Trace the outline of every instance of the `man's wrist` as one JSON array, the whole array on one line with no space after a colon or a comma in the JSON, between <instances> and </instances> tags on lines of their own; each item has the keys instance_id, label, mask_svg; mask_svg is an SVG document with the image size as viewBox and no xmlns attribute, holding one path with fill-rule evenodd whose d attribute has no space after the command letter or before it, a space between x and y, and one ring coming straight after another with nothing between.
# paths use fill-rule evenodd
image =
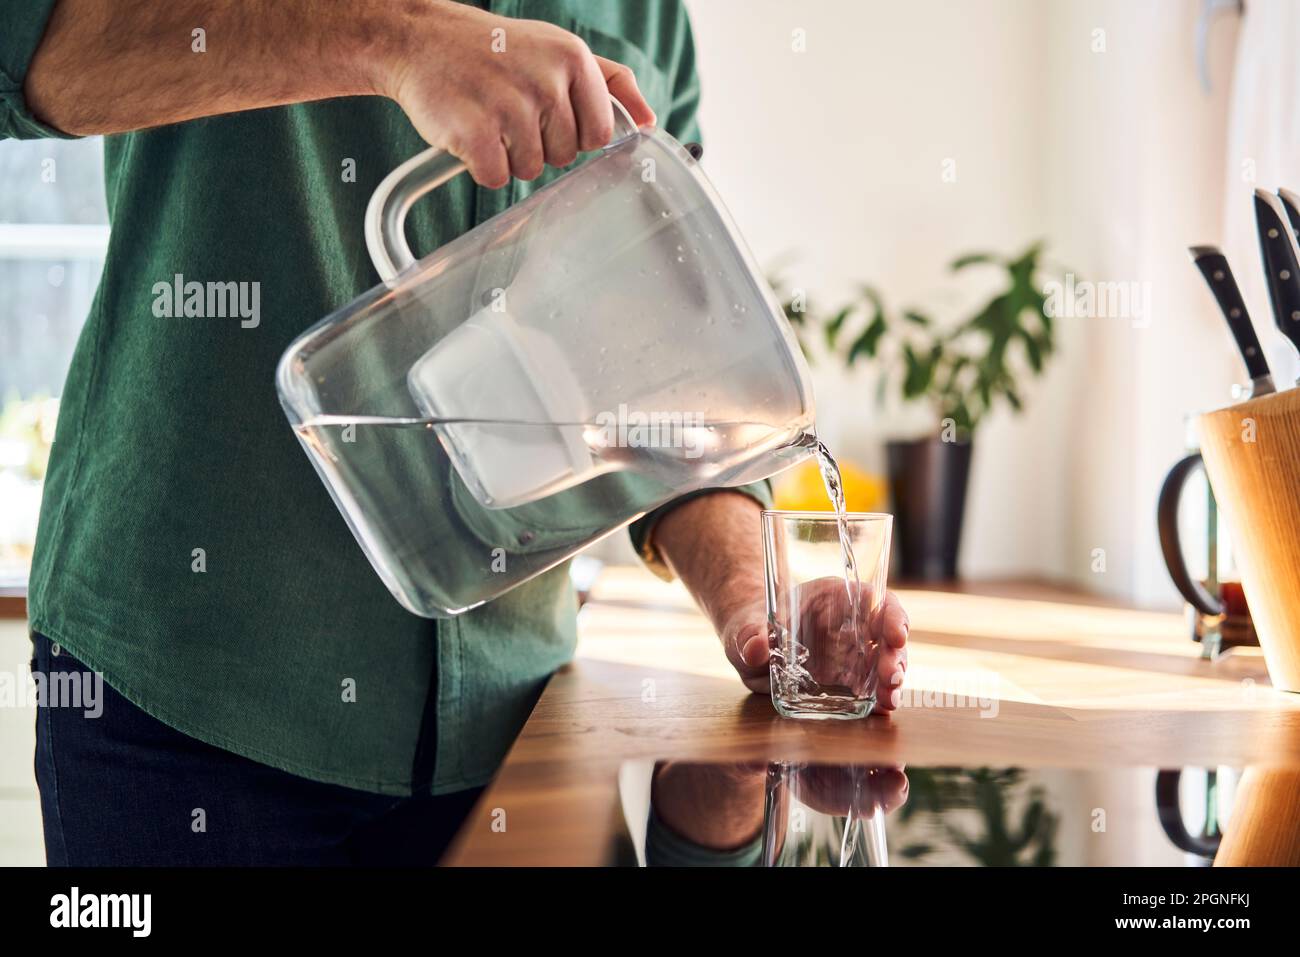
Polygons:
<instances>
[{"instance_id":1,"label":"man's wrist","mask_svg":"<svg viewBox=\"0 0 1300 957\"><path fill-rule=\"evenodd\" d=\"M716 629L720 634L730 629L741 626L753 620L765 604L764 585L762 578L741 577L717 586L709 601L709 615Z\"/></svg>"},{"instance_id":2,"label":"man's wrist","mask_svg":"<svg viewBox=\"0 0 1300 957\"><path fill-rule=\"evenodd\" d=\"M434 0L418 4L396 3L385 0L372 0L366 7L365 15L356 17L349 29L340 32L334 52L335 67L353 80L347 85L356 85L363 93L395 98L402 70L409 60L406 54L407 39L422 8L431 4Z\"/></svg>"},{"instance_id":3,"label":"man's wrist","mask_svg":"<svg viewBox=\"0 0 1300 957\"><path fill-rule=\"evenodd\" d=\"M400 101L402 89L413 67L421 63L428 66L437 62L441 55L438 49L441 40L478 18L491 17L487 12L455 0L410 0L400 3L389 0L373 0L368 17L358 19L357 26L345 43L342 53L344 68L353 72L367 92ZM485 46L490 38L485 27L484 32Z\"/></svg>"},{"instance_id":4,"label":"man's wrist","mask_svg":"<svg viewBox=\"0 0 1300 957\"><path fill-rule=\"evenodd\" d=\"M715 491L684 503L663 516L654 531L657 548L672 570L681 578L720 634L734 620L752 617L756 606L762 606L764 599L763 564L760 536L761 503L742 491L728 489Z\"/></svg>"}]
</instances>

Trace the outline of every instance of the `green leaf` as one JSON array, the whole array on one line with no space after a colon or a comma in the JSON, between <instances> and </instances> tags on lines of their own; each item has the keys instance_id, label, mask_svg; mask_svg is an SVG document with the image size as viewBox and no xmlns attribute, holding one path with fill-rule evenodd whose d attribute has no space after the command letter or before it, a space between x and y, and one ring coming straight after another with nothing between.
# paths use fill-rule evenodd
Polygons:
<instances>
[{"instance_id":1,"label":"green leaf","mask_svg":"<svg viewBox=\"0 0 1300 957\"><path fill-rule=\"evenodd\" d=\"M1046 808L1041 800L1033 800L1024 813L1019 831L1015 838L1015 843L1023 847L1029 846L1038 834L1046 816Z\"/></svg>"},{"instance_id":2,"label":"green leaf","mask_svg":"<svg viewBox=\"0 0 1300 957\"><path fill-rule=\"evenodd\" d=\"M827 322L824 329L827 347L832 350L836 347L838 335L855 308L851 304L843 307Z\"/></svg>"},{"instance_id":3,"label":"green leaf","mask_svg":"<svg viewBox=\"0 0 1300 957\"><path fill-rule=\"evenodd\" d=\"M933 380L935 363L929 354L923 357L916 354L910 344L904 346L904 357L906 368L903 386L904 399L913 399L924 395L929 389Z\"/></svg>"},{"instance_id":4,"label":"green leaf","mask_svg":"<svg viewBox=\"0 0 1300 957\"><path fill-rule=\"evenodd\" d=\"M944 413L944 417L952 418L959 434L966 435L973 431L977 422L964 399L958 399L955 404L948 407Z\"/></svg>"},{"instance_id":5,"label":"green leaf","mask_svg":"<svg viewBox=\"0 0 1300 957\"><path fill-rule=\"evenodd\" d=\"M1040 239L1033 242L1017 257L1008 264L1008 268L1014 272L1022 270L1031 273L1037 269L1038 261L1046 245L1045 241Z\"/></svg>"},{"instance_id":6,"label":"green leaf","mask_svg":"<svg viewBox=\"0 0 1300 957\"><path fill-rule=\"evenodd\" d=\"M796 330L796 340L807 362L811 365L815 365L816 358L802 335Z\"/></svg>"},{"instance_id":7,"label":"green leaf","mask_svg":"<svg viewBox=\"0 0 1300 957\"><path fill-rule=\"evenodd\" d=\"M860 287L862 296L873 306L876 313L883 313L885 308L883 298L875 288L869 285L864 285Z\"/></svg>"},{"instance_id":8,"label":"green leaf","mask_svg":"<svg viewBox=\"0 0 1300 957\"><path fill-rule=\"evenodd\" d=\"M968 435L997 404L1005 401L1014 411L1022 410L1021 388L1025 379L1042 374L1056 347L1055 322L1046 314L1047 296L1039 276L1045 244L1038 240L1009 257L990 252L973 252L952 260L951 269L957 271L978 265L997 268L1005 285L957 325L939 322L914 308L890 314L877 288L863 284L855 300L824 319L809 309L791 317L792 325L808 331L819 328L829 350L843 353L847 368L863 360L900 357L886 367L872 362L878 402L890 391L908 401L923 399L942 417L952 418L961 432ZM855 324L856 312L862 308L866 319L859 331ZM1024 359L1014 344L1023 343ZM784 300L790 293L783 287L779 294ZM793 303L782 303L789 315Z\"/></svg>"},{"instance_id":9,"label":"green leaf","mask_svg":"<svg viewBox=\"0 0 1300 957\"><path fill-rule=\"evenodd\" d=\"M1025 333L1023 339L1029 363L1035 373L1041 373L1043 370L1043 359L1041 350L1038 343L1031 334Z\"/></svg>"},{"instance_id":10,"label":"green leaf","mask_svg":"<svg viewBox=\"0 0 1300 957\"><path fill-rule=\"evenodd\" d=\"M886 323L882 312L878 312L866 328L852 344L846 357L846 365L851 367L860 356L875 357L880 341L886 330Z\"/></svg>"},{"instance_id":11,"label":"green leaf","mask_svg":"<svg viewBox=\"0 0 1300 957\"><path fill-rule=\"evenodd\" d=\"M990 253L974 253L964 255L951 262L950 269L955 272L973 265L982 264L995 264L1001 262L1000 258Z\"/></svg>"}]
</instances>

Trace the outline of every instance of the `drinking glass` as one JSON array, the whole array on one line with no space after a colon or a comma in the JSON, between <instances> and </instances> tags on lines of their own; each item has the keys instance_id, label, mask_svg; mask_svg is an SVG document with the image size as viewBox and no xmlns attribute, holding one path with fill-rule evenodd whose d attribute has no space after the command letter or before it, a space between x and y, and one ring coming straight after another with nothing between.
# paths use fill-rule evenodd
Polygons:
<instances>
[{"instance_id":1,"label":"drinking glass","mask_svg":"<svg viewBox=\"0 0 1300 957\"><path fill-rule=\"evenodd\" d=\"M844 541L836 513L765 510L762 514L767 609L771 652L770 674L772 703L782 716L797 718L863 718L872 712L877 698L878 618L885 593L893 516L876 513L846 513L843 517ZM846 551L852 554L857 570L857 583L853 581Z\"/></svg>"},{"instance_id":2,"label":"drinking glass","mask_svg":"<svg viewBox=\"0 0 1300 957\"><path fill-rule=\"evenodd\" d=\"M831 866L848 867L888 867L885 815L889 793L907 785L901 769L858 766L836 766L781 762L769 764L766 785L761 863L769 867Z\"/></svg>"}]
</instances>

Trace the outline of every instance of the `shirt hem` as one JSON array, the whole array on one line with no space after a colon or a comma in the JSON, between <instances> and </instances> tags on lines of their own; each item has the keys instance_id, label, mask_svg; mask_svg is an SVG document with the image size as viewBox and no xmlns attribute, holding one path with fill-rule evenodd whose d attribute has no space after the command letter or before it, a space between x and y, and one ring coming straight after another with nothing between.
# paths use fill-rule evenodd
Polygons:
<instances>
[{"instance_id":1,"label":"shirt hem","mask_svg":"<svg viewBox=\"0 0 1300 957\"><path fill-rule=\"evenodd\" d=\"M149 715L181 733L207 744L291 774L314 781L387 796L410 797L413 793L412 783L408 781L369 780L356 778L293 761L282 756L233 739L217 731L202 727L153 704L119 673L104 667L97 654L79 646L77 642L68 640L62 629L52 626L47 618L38 615L29 620L29 630L56 642L93 671L99 673L112 689ZM481 781L464 778L440 782L431 792L436 795L447 794L484 785L492 778L491 774Z\"/></svg>"}]
</instances>

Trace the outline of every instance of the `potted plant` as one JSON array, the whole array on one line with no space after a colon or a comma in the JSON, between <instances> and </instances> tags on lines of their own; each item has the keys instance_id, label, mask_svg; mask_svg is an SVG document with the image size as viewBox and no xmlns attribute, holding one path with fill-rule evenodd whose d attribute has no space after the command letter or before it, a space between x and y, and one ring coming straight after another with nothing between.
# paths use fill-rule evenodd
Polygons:
<instances>
[{"instance_id":1,"label":"potted plant","mask_svg":"<svg viewBox=\"0 0 1300 957\"><path fill-rule=\"evenodd\" d=\"M901 845L899 856L915 862L943 849L959 851L982 867L1051 866L1056 860L1056 841L1059 817L1051 810L1047 793L1041 785L1027 784L1022 769L966 768L908 768L909 798L898 813L900 826L930 815L929 827L922 828L918 839ZM955 812L976 812L973 816L982 826L974 836L954 823Z\"/></svg>"},{"instance_id":2,"label":"potted plant","mask_svg":"<svg viewBox=\"0 0 1300 957\"><path fill-rule=\"evenodd\" d=\"M979 253L962 256L951 264L952 272L994 268L1005 274L1006 285L969 318L947 327L915 309L892 312L874 287L863 287L861 295L828 317L815 317L798 298L786 298L785 313L802 337L819 328L829 351L842 354L847 368L868 361L878 369L878 402L892 391L905 402L925 402L932 410L933 430L918 439L888 441L886 448L900 574L906 578L931 581L955 578L972 451L972 435L989 412L1002 401L1018 412L1022 407L1022 381L1041 373L1055 346L1053 323L1040 275L1043 243L1036 243L1015 257Z\"/></svg>"}]
</instances>

